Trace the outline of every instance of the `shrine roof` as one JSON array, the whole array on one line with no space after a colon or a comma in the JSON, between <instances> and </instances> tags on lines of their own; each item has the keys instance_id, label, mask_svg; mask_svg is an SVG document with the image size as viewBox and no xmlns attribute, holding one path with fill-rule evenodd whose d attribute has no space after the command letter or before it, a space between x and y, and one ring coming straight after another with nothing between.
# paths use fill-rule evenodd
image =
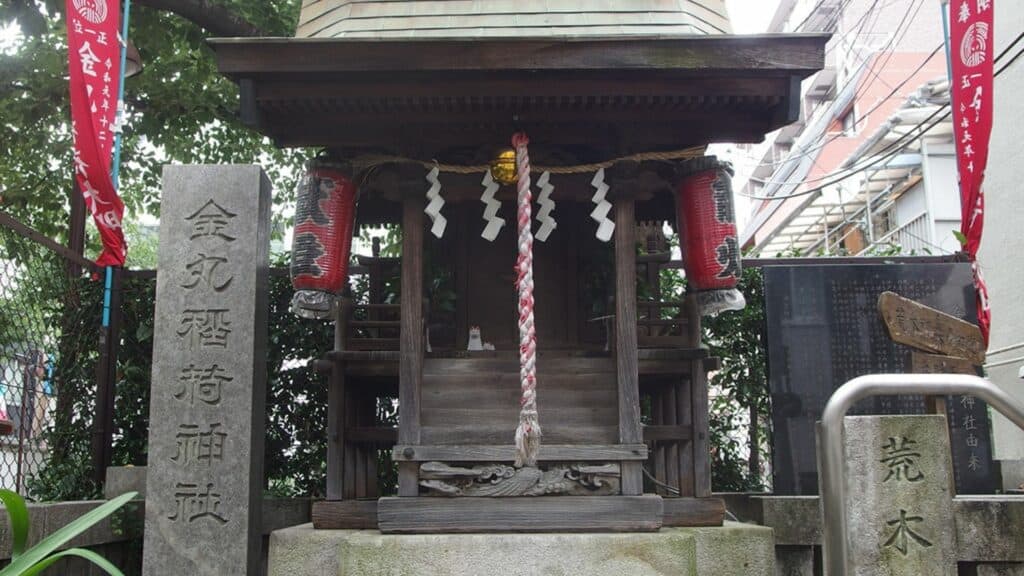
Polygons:
<instances>
[{"instance_id":1,"label":"shrine roof","mask_svg":"<svg viewBox=\"0 0 1024 576\"><path fill-rule=\"evenodd\" d=\"M240 85L242 119L283 146L321 146L339 149L370 149L422 158L439 158L452 147L505 143L515 129L527 129L535 147L588 147L597 158L657 150L672 150L719 141L743 142L760 141L764 134L796 120L800 112L800 82L823 66L827 34L743 36L715 35L508 38L326 39L268 38L211 40L220 70Z\"/></svg>"},{"instance_id":2,"label":"shrine roof","mask_svg":"<svg viewBox=\"0 0 1024 576\"><path fill-rule=\"evenodd\" d=\"M395 38L458 37L479 39L493 37L587 36L673 34L727 34L732 29L722 0L378 0L304 0L296 33L298 38Z\"/></svg>"}]
</instances>

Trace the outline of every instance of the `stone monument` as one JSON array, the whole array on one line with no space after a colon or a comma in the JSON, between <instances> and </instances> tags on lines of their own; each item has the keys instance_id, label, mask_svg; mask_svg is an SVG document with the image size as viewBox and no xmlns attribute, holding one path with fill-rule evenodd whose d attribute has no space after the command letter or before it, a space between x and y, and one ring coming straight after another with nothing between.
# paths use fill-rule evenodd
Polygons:
<instances>
[{"instance_id":1,"label":"stone monument","mask_svg":"<svg viewBox=\"0 0 1024 576\"><path fill-rule=\"evenodd\" d=\"M255 573L259 560L265 389L266 289L269 245L270 183L258 166L167 166L164 171L154 339L143 574L154 576L176 574L228 576Z\"/></svg>"},{"instance_id":2,"label":"stone monument","mask_svg":"<svg viewBox=\"0 0 1024 576\"><path fill-rule=\"evenodd\" d=\"M892 340L877 306L879 295L889 290L967 322L976 317L970 263L932 262L926 263L846 265L774 266L764 268L765 298L774 439L773 462L774 492L779 495L817 495L818 483L813 429L832 393L848 380L867 374L914 373L922 370L913 360L915 349ZM954 473L958 494L990 494L995 487L991 458L988 410L983 401L958 396L945 398L947 421L952 440ZM923 414L929 411L924 396L903 395L868 398L856 404L849 414Z\"/></svg>"},{"instance_id":3,"label":"stone monument","mask_svg":"<svg viewBox=\"0 0 1024 576\"><path fill-rule=\"evenodd\" d=\"M847 464L847 510L850 538L848 556L851 576L953 576L957 574L950 451L946 419L937 416L887 416L847 417L845 421L845 445Z\"/></svg>"}]
</instances>

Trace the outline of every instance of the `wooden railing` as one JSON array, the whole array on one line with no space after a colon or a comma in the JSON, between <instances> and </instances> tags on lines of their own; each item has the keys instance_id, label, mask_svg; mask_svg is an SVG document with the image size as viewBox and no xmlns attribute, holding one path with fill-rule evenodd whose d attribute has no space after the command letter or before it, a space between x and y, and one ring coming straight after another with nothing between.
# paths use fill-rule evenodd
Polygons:
<instances>
[{"instance_id":1,"label":"wooden railing","mask_svg":"<svg viewBox=\"0 0 1024 576\"><path fill-rule=\"evenodd\" d=\"M400 311L400 304L388 304L373 303L369 304L353 304L347 323L349 334L347 345L347 349L355 351L368 350L398 350L401 323L398 319ZM380 319L389 317L395 319Z\"/></svg>"},{"instance_id":2,"label":"wooden railing","mask_svg":"<svg viewBox=\"0 0 1024 576\"><path fill-rule=\"evenodd\" d=\"M637 300L638 321L637 339L639 348L696 348L700 341L700 331L699 314L692 299L688 298L681 300L662 300L660 290L660 273L662 269L678 269L682 267L682 262L672 260L670 252L660 252L639 255L636 262L645 268L644 274L651 293L651 299Z\"/></svg>"}]
</instances>

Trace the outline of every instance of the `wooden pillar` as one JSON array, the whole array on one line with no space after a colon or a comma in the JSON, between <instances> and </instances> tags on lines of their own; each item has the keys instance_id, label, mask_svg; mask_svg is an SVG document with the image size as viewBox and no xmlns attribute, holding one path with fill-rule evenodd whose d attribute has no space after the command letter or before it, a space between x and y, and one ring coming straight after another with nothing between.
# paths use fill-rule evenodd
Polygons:
<instances>
[{"instance_id":1,"label":"wooden pillar","mask_svg":"<svg viewBox=\"0 0 1024 576\"><path fill-rule=\"evenodd\" d=\"M694 486L694 496L699 498L710 497L711 493L711 479L708 434L708 392L707 379L703 359L696 359L691 362L691 404L693 412L693 438L691 443L692 447Z\"/></svg>"},{"instance_id":2,"label":"wooden pillar","mask_svg":"<svg viewBox=\"0 0 1024 576\"><path fill-rule=\"evenodd\" d=\"M579 250L578 236L579 232L579 220L576 213L569 211L567 215L562 217L562 221L568 232L567 236L566 265L568 286L566 296L566 304L567 342L574 346L580 343L580 304Z\"/></svg>"},{"instance_id":3,"label":"wooden pillar","mask_svg":"<svg viewBox=\"0 0 1024 576\"><path fill-rule=\"evenodd\" d=\"M398 444L403 445L418 445L420 440L420 401L424 346L423 308L422 303L424 233L423 198L411 196L405 199L403 204L401 274L401 319L399 385L399 423ZM418 464L413 462L400 462L398 472L399 496L418 496Z\"/></svg>"},{"instance_id":4,"label":"wooden pillar","mask_svg":"<svg viewBox=\"0 0 1024 576\"><path fill-rule=\"evenodd\" d=\"M85 241L85 229L87 209L76 179L74 179L70 196L70 214L69 223L68 246L74 253L80 256L84 255ZM67 271L70 278L74 279L80 277L83 268L76 262L69 259L67 263Z\"/></svg>"},{"instance_id":5,"label":"wooden pillar","mask_svg":"<svg viewBox=\"0 0 1024 576\"><path fill-rule=\"evenodd\" d=\"M693 479L693 495L698 498L711 496L711 478L708 433L709 423L709 407L707 375L703 358L691 361L689 395L689 407L692 412L692 439L690 443L691 448ZM692 348L699 348L701 344L701 311L694 294L688 294L686 300L686 313L688 317L688 330Z\"/></svg>"},{"instance_id":6,"label":"wooden pillar","mask_svg":"<svg viewBox=\"0 0 1024 576\"><path fill-rule=\"evenodd\" d=\"M469 300L469 243L476 241L469 230L470 212L464 205L454 205L454 212L455 216L454 229L455 237L454 241L455 259L454 279L456 299L455 306L455 332L454 345L456 349L466 350L468 343L468 334L470 325L468 304Z\"/></svg>"},{"instance_id":7,"label":"wooden pillar","mask_svg":"<svg viewBox=\"0 0 1024 576\"><path fill-rule=\"evenodd\" d=\"M357 399L356 388L353 383L346 380L343 392L343 408L339 417L344 439L342 465L343 473L342 488L342 498L348 500L357 498L358 456L359 446L350 440L344 432L355 426Z\"/></svg>"},{"instance_id":8,"label":"wooden pillar","mask_svg":"<svg viewBox=\"0 0 1024 576\"><path fill-rule=\"evenodd\" d=\"M632 198L617 198L614 204L616 225L614 234L616 293L616 357L619 411L619 439L622 444L631 444L643 442L640 418L637 336L636 289L635 204ZM642 463L638 461L621 462L622 469L622 495L638 495L643 493Z\"/></svg>"},{"instance_id":9,"label":"wooden pillar","mask_svg":"<svg viewBox=\"0 0 1024 576\"><path fill-rule=\"evenodd\" d=\"M369 296L368 303L375 304L383 303L383 283L384 267L379 259L380 257L380 238L376 237L372 239L372 262L368 268L369 292ZM367 315L366 319L372 322L380 320L380 310L375 307L371 307L366 310ZM380 327L373 327L370 331L371 337L376 338L382 338Z\"/></svg>"},{"instance_id":10,"label":"wooden pillar","mask_svg":"<svg viewBox=\"0 0 1024 576\"><path fill-rule=\"evenodd\" d=\"M122 289L123 269L119 267L109 267L103 272L110 275L110 290L109 309L104 310L105 325L100 328L99 348L100 354L96 368L97 387L96 406L92 446L94 481L100 486L104 485L106 468L112 463L112 448L116 392L117 364L122 318Z\"/></svg>"},{"instance_id":11,"label":"wooden pillar","mask_svg":"<svg viewBox=\"0 0 1024 576\"><path fill-rule=\"evenodd\" d=\"M346 392L344 366L340 357L336 357L331 370L328 388L328 401L327 481L326 494L327 500L342 500L345 496L345 408ZM349 306L349 299L342 299L336 314L334 351L340 353L345 349Z\"/></svg>"}]
</instances>

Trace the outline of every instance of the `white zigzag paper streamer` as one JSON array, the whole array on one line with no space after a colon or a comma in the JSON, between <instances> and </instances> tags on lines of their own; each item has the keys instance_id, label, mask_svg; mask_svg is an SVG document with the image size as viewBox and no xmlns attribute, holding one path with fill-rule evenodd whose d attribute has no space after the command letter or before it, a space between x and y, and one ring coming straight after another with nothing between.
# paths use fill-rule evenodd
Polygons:
<instances>
[{"instance_id":1,"label":"white zigzag paper streamer","mask_svg":"<svg viewBox=\"0 0 1024 576\"><path fill-rule=\"evenodd\" d=\"M441 184L438 179L439 173L439 168L435 166L427 175L426 180L432 184L426 194L429 201L424 211L430 218L432 222L431 233L438 238L442 238L446 228L447 220L441 213L441 208L445 205L445 200L440 196Z\"/></svg>"},{"instance_id":2,"label":"white zigzag paper streamer","mask_svg":"<svg viewBox=\"0 0 1024 576\"><path fill-rule=\"evenodd\" d=\"M549 183L550 173L546 170L538 179L537 184L541 191L537 201L540 207L536 219L542 224L535 235L536 240L546 241L552 231L557 228L557 224L554 218L550 216L551 212L555 209L556 203L549 198L555 187Z\"/></svg>"},{"instance_id":3,"label":"white zigzag paper streamer","mask_svg":"<svg viewBox=\"0 0 1024 576\"><path fill-rule=\"evenodd\" d=\"M596 205L595 209L591 212L590 217L599 224L596 235L598 239L604 242L610 242L616 224L607 217L613 205L605 199L610 187L604 182L605 172L604 168L600 168L590 184L597 189L591 201Z\"/></svg>"},{"instance_id":4,"label":"white zigzag paper streamer","mask_svg":"<svg viewBox=\"0 0 1024 576\"><path fill-rule=\"evenodd\" d=\"M485 239L492 242L496 239L500 231L505 224L505 220L496 216L502 203L494 198L500 187L494 180L490 171L486 171L482 184L485 189L480 201L486 205L484 212L483 218L487 223L481 235Z\"/></svg>"}]
</instances>

